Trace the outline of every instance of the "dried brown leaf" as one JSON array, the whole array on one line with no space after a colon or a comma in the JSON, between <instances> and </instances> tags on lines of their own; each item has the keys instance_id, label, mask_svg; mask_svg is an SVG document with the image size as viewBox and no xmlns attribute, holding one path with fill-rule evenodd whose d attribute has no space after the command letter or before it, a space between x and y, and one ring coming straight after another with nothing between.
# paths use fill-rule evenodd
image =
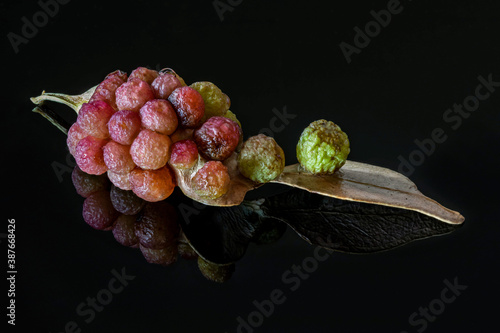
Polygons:
<instances>
[{"instance_id":1,"label":"dried brown leaf","mask_svg":"<svg viewBox=\"0 0 500 333\"><path fill-rule=\"evenodd\" d=\"M345 165L338 171L330 175L315 175L302 170L299 164L287 166L282 174L272 182L299 188L322 195L344 200L354 201L399 208L416 211L450 224L462 224L465 218L459 213L444 207L435 201L423 195L412 181L403 175L389 169L352 161L347 161Z\"/></svg>"}]
</instances>

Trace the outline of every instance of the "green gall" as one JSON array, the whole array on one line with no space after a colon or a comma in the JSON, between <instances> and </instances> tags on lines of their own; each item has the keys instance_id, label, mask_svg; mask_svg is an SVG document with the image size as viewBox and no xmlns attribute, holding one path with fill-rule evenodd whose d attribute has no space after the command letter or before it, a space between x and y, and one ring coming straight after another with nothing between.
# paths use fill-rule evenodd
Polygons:
<instances>
[{"instance_id":1,"label":"green gall","mask_svg":"<svg viewBox=\"0 0 500 333\"><path fill-rule=\"evenodd\" d=\"M238 157L238 163L239 169L243 176L259 183L266 183L273 180L281 174L285 166L285 156L282 149L273 138L262 134L251 137L246 141L245 141Z\"/></svg>"},{"instance_id":2,"label":"green gall","mask_svg":"<svg viewBox=\"0 0 500 333\"><path fill-rule=\"evenodd\" d=\"M229 97L222 92L216 85L211 82L203 81L193 83L190 87L194 89L200 93L203 98L205 105L205 113L204 118L207 119L213 116L223 116L230 107L230 101Z\"/></svg>"},{"instance_id":3,"label":"green gall","mask_svg":"<svg viewBox=\"0 0 500 333\"><path fill-rule=\"evenodd\" d=\"M350 147L348 137L341 129L338 125L330 121L322 120L318 120L311 123L302 133L296 148L297 158L302 167L308 171L317 174L325 174L332 173L339 169L345 164L348 155L350 151Z\"/></svg>"},{"instance_id":4,"label":"green gall","mask_svg":"<svg viewBox=\"0 0 500 333\"><path fill-rule=\"evenodd\" d=\"M241 123L237 118L236 116L232 111L228 110L223 114L223 117L230 119L234 121L242 128Z\"/></svg>"}]
</instances>

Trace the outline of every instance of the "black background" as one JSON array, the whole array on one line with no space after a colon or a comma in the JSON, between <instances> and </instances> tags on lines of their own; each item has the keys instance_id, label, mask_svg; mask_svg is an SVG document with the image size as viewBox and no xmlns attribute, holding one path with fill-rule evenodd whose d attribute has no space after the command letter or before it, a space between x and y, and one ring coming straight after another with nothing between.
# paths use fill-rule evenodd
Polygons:
<instances>
[{"instance_id":1,"label":"black background","mask_svg":"<svg viewBox=\"0 0 500 333\"><path fill-rule=\"evenodd\" d=\"M498 192L500 89L493 93L455 130L443 120L444 111L473 94L480 75L500 82L499 9L497 1L402 1L403 10L348 64L338 45L343 41L353 45L355 30L373 19L369 11L385 9L388 1L343 2L246 0L225 13L222 22L211 1L68 2L15 53L7 37L8 32L21 34L23 15L30 21L41 8L35 1L5 1L0 4L3 41L2 171L4 226L0 232L6 234L8 217L16 219L17 287L16 332L63 332L67 322L75 321L82 332L236 332L238 315L245 318L256 308L251 302L267 300L272 289L283 289L286 299L254 332L418 332L409 322L409 316L440 296L446 279L469 287L424 329L428 332L487 332L497 330L499 245ZM413 140L429 138L433 129L442 127L447 137L410 177L424 194L465 215L465 226L452 234L420 241L386 252L369 255L334 254L293 291L282 280L283 273L312 255L314 248L289 230L276 244L250 247L229 282L220 285L210 282L199 273L195 263L181 260L169 268L146 264L139 251L120 246L109 232L99 232L86 225L81 216L82 199L74 192L69 173L63 173L61 183L51 165L55 162L68 166L64 135L39 115L32 113L29 98L45 91L79 94L97 83L108 73L118 68L129 72L137 66L172 67L189 83L201 80L213 81L232 98L232 110L238 115L247 137L270 125L273 107L297 115L275 138L285 151L287 164L296 163L295 146L302 129L314 120L324 118L337 122L350 137L351 159L397 170L400 155L406 158L417 148ZM122 270L136 277L89 324L74 309L108 285L113 269ZM70 121L76 118L69 108L54 107ZM6 239L2 238L3 265L6 261ZM6 290L1 292L3 310L7 305Z\"/></svg>"}]
</instances>

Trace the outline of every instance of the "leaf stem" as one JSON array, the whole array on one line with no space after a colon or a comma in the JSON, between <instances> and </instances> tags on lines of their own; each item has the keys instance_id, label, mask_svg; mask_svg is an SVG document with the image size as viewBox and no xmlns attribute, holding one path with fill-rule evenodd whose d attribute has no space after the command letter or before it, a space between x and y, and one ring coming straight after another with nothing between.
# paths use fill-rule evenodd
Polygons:
<instances>
[{"instance_id":1,"label":"leaf stem","mask_svg":"<svg viewBox=\"0 0 500 333\"><path fill-rule=\"evenodd\" d=\"M54 112L47 107L42 105L43 104L38 104L32 111L41 115L45 118L65 134L67 135L69 130L70 126L66 121Z\"/></svg>"},{"instance_id":2,"label":"leaf stem","mask_svg":"<svg viewBox=\"0 0 500 333\"><path fill-rule=\"evenodd\" d=\"M82 94L78 95L69 95L58 93L46 93L44 90L41 95L36 97L32 97L31 100L33 103L38 105L45 101L53 101L59 103L64 104L70 107L77 113L78 113L80 109L83 104L89 101L97 86L94 86Z\"/></svg>"}]
</instances>

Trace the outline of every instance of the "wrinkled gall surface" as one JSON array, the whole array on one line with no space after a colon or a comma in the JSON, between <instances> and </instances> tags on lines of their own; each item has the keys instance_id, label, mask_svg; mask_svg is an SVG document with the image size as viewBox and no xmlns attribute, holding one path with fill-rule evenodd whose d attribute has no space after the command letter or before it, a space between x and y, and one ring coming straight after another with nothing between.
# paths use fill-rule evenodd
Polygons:
<instances>
[{"instance_id":1,"label":"wrinkled gall surface","mask_svg":"<svg viewBox=\"0 0 500 333\"><path fill-rule=\"evenodd\" d=\"M70 128L68 132L67 140L66 140L69 151L71 155L75 156L76 147L79 141L87 136L88 134L81 129L79 125L75 122Z\"/></svg>"},{"instance_id":2,"label":"wrinkled gall surface","mask_svg":"<svg viewBox=\"0 0 500 333\"><path fill-rule=\"evenodd\" d=\"M222 115L222 116L232 120L236 122L240 128L242 128L242 124L241 123L237 118L236 116L232 111L228 110Z\"/></svg>"},{"instance_id":3,"label":"wrinkled gall surface","mask_svg":"<svg viewBox=\"0 0 500 333\"><path fill-rule=\"evenodd\" d=\"M130 154L130 146L125 146L113 141L109 141L103 148L104 161L108 169L114 172L122 173L126 173L134 169L135 165Z\"/></svg>"},{"instance_id":4,"label":"wrinkled gall surface","mask_svg":"<svg viewBox=\"0 0 500 333\"><path fill-rule=\"evenodd\" d=\"M116 110L118 109L116 102L116 98L115 94L118 87L120 87L123 83L127 81L127 74L119 70L111 73L106 76L105 80L100 83L91 97L89 102L100 101L104 101L108 103L112 107Z\"/></svg>"},{"instance_id":5,"label":"wrinkled gall surface","mask_svg":"<svg viewBox=\"0 0 500 333\"><path fill-rule=\"evenodd\" d=\"M230 177L227 168L220 161L209 161L203 165L203 167L198 170L192 179L192 187L199 196L211 199L216 199L222 196L229 190L230 184Z\"/></svg>"},{"instance_id":6,"label":"wrinkled gall surface","mask_svg":"<svg viewBox=\"0 0 500 333\"><path fill-rule=\"evenodd\" d=\"M174 167L181 170L190 168L194 166L198 159L198 150L196 144L191 140L182 140L176 142L172 145L172 149L170 158L169 163Z\"/></svg>"},{"instance_id":7,"label":"wrinkled gall surface","mask_svg":"<svg viewBox=\"0 0 500 333\"><path fill-rule=\"evenodd\" d=\"M222 161L229 157L235 150L238 144L240 137L240 128L236 122L228 118L216 116L210 118L198 129L194 132L194 139L202 156L208 159Z\"/></svg>"},{"instance_id":8,"label":"wrinkled gall surface","mask_svg":"<svg viewBox=\"0 0 500 333\"><path fill-rule=\"evenodd\" d=\"M107 124L110 119L115 112L115 110L107 103L103 101L97 101L89 103L84 103L79 111L76 124L77 123L84 132L97 138L104 139L109 138L109 133Z\"/></svg>"},{"instance_id":9,"label":"wrinkled gall surface","mask_svg":"<svg viewBox=\"0 0 500 333\"><path fill-rule=\"evenodd\" d=\"M146 128L159 133L167 135L171 135L177 128L178 124L178 120L177 115L174 109L169 101L161 99L155 99L147 102L140 110L140 116L142 123L142 125Z\"/></svg>"},{"instance_id":10,"label":"wrinkled gall surface","mask_svg":"<svg viewBox=\"0 0 500 333\"><path fill-rule=\"evenodd\" d=\"M95 138L91 136L87 136L79 141L76 147L75 152L75 159L79 168L83 171L89 174L98 175L105 173L107 170L107 166L105 165L103 153L103 148L106 144L107 140Z\"/></svg>"},{"instance_id":11,"label":"wrinkled gall surface","mask_svg":"<svg viewBox=\"0 0 500 333\"><path fill-rule=\"evenodd\" d=\"M117 187L123 190L131 190L132 188L131 184L129 180L129 173L119 173L108 170L107 175L112 184Z\"/></svg>"},{"instance_id":12,"label":"wrinkled gall surface","mask_svg":"<svg viewBox=\"0 0 500 333\"><path fill-rule=\"evenodd\" d=\"M341 168L344 164L350 151L348 136L342 131L338 125L330 121L322 120L318 120L311 123L302 133L296 148L297 158L302 167L310 172L319 174L326 173L332 173Z\"/></svg>"},{"instance_id":13,"label":"wrinkled gall surface","mask_svg":"<svg viewBox=\"0 0 500 333\"><path fill-rule=\"evenodd\" d=\"M214 83L205 81L195 82L189 86L194 89L200 93L203 98L205 105L205 117L209 118L213 116L223 116L230 106L230 100Z\"/></svg>"},{"instance_id":14,"label":"wrinkled gall surface","mask_svg":"<svg viewBox=\"0 0 500 333\"><path fill-rule=\"evenodd\" d=\"M168 98L168 99L173 106L179 119L179 123L186 128L195 128L203 118L205 110L205 105L202 96L194 89L186 86L175 89Z\"/></svg>"},{"instance_id":15,"label":"wrinkled gall surface","mask_svg":"<svg viewBox=\"0 0 500 333\"><path fill-rule=\"evenodd\" d=\"M121 144L126 145L131 145L136 136L138 135L141 129L141 119L139 113L132 111L127 110L123 110L115 113L111 118L108 123L108 127L111 139Z\"/></svg>"},{"instance_id":16,"label":"wrinkled gall surface","mask_svg":"<svg viewBox=\"0 0 500 333\"><path fill-rule=\"evenodd\" d=\"M131 146L130 152L133 160L138 167L149 170L155 170L161 168L167 163L170 156L170 151L171 141L168 136L145 129L139 133L139 134L134 141Z\"/></svg>"},{"instance_id":17,"label":"wrinkled gall surface","mask_svg":"<svg viewBox=\"0 0 500 333\"><path fill-rule=\"evenodd\" d=\"M183 86L179 80L174 74L168 73L160 73L160 75L153 81L151 85L154 93L155 98L168 99L168 98L174 90Z\"/></svg>"},{"instance_id":18,"label":"wrinkled gall surface","mask_svg":"<svg viewBox=\"0 0 500 333\"><path fill-rule=\"evenodd\" d=\"M238 166L242 175L256 182L262 183L266 183L274 179L280 175L285 166L285 157L282 148L278 145L274 139L263 134L259 134L259 135L251 137L244 143L239 155L238 156Z\"/></svg>"},{"instance_id":19,"label":"wrinkled gall surface","mask_svg":"<svg viewBox=\"0 0 500 333\"><path fill-rule=\"evenodd\" d=\"M116 91L116 103L119 110L129 110L138 112L143 105L148 101L154 98L154 94L151 88L147 82L137 79L133 79L121 85Z\"/></svg>"},{"instance_id":20,"label":"wrinkled gall surface","mask_svg":"<svg viewBox=\"0 0 500 333\"><path fill-rule=\"evenodd\" d=\"M139 79L146 82L151 85L156 78L157 78L159 74L156 70L152 70L145 67L139 67L134 70L131 73L128 79L129 81L133 79Z\"/></svg>"},{"instance_id":21,"label":"wrinkled gall surface","mask_svg":"<svg viewBox=\"0 0 500 333\"><path fill-rule=\"evenodd\" d=\"M150 202L157 202L165 199L171 195L175 187L175 177L169 167L166 166L157 170L144 170L137 168L131 171L129 175L129 179L133 192L139 197Z\"/></svg>"}]
</instances>

